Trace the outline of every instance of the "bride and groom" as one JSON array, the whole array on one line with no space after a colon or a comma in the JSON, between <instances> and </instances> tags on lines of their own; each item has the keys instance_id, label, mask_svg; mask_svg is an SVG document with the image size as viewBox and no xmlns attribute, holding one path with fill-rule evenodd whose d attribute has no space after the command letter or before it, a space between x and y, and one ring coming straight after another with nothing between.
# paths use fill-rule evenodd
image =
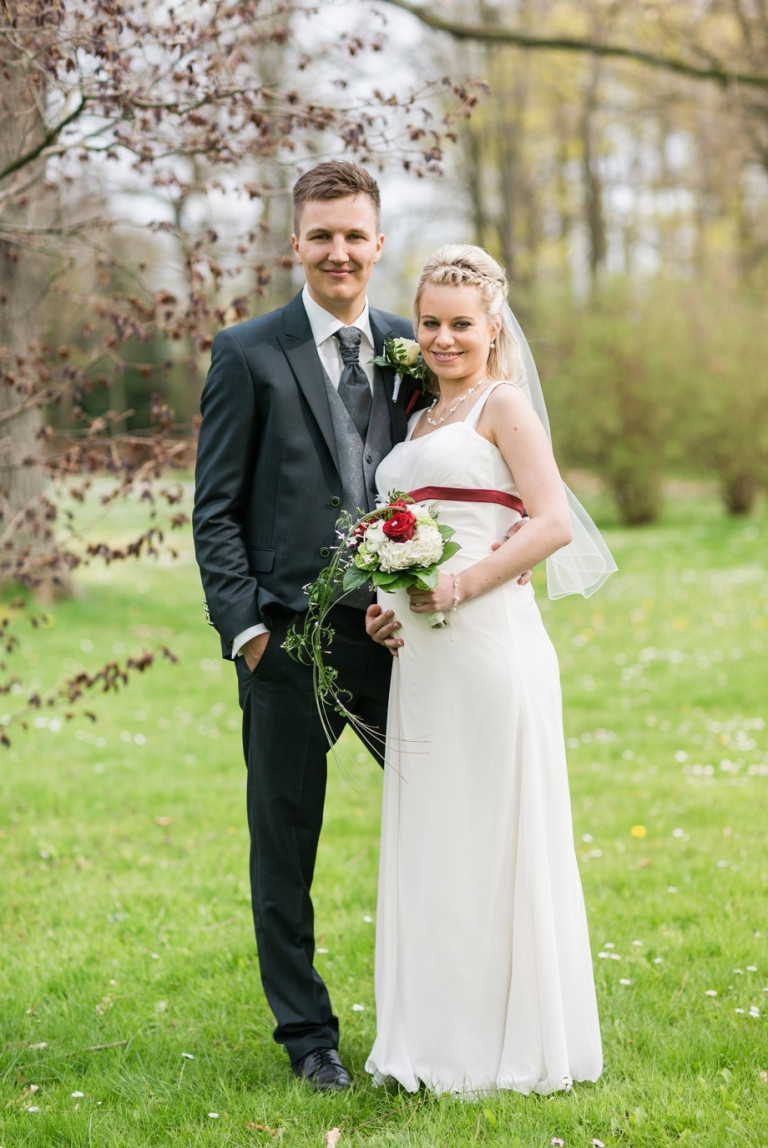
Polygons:
<instances>
[{"instance_id":1,"label":"bride and groom","mask_svg":"<svg viewBox=\"0 0 768 1148\"><path fill-rule=\"evenodd\" d=\"M302 292L283 308L218 333L203 395L193 524L209 619L219 632L224 657L234 659L243 714L252 900L262 984L295 1073L317 1089L346 1089L352 1080L338 1054L339 1030L326 986L314 966L314 920L310 893L325 797L327 740L314 700L311 668L293 661L282 647L288 628L306 607L305 587L328 561L340 512L374 507L377 493L438 485L524 500L530 521L499 547L518 515L507 498L446 503L442 513L461 545L432 593L399 592L389 608L369 607L365 593L334 608L332 662L353 713L387 737L376 955L377 1039L366 1067L377 1079L465 1094L497 1087L547 1092L599 1076L602 1060L585 913L573 846L556 661L529 586L518 576L567 544L575 523L536 404L541 396L524 339L505 304L507 285L502 269L478 248L444 248L424 268L417 295L418 340L437 385L432 406L407 416L418 397L414 380L372 363L388 337L411 337L410 322L367 306L367 285L382 248L378 185L363 168L331 160L304 173L294 186L294 251L307 279ZM434 632L421 614L451 612L451 626ZM602 573L581 580L595 588L613 567L601 553ZM342 717L328 713L334 736L341 734Z\"/></svg>"}]
</instances>

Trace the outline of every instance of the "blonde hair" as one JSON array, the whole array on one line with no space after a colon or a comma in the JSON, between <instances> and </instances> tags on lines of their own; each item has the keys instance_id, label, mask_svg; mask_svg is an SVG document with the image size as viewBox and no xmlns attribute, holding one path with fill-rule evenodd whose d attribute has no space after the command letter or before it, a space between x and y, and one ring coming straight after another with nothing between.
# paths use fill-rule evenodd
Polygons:
<instances>
[{"instance_id":1,"label":"blonde hair","mask_svg":"<svg viewBox=\"0 0 768 1148\"><path fill-rule=\"evenodd\" d=\"M477 288L488 319L501 318L501 326L489 354L487 368L489 376L494 379L505 379L518 383L522 381L524 373L519 345L505 308L508 290L507 277L503 268L485 249L467 244L449 244L441 247L430 257L423 269L419 280L413 305L414 325L417 330L420 318L420 299L426 285L472 286Z\"/></svg>"}]
</instances>

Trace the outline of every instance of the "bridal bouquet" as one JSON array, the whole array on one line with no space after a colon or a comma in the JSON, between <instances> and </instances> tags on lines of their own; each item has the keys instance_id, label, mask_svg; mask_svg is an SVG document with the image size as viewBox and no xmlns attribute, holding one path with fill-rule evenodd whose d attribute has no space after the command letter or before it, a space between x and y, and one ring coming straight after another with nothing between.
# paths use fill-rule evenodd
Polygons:
<instances>
[{"instance_id":1,"label":"bridal bouquet","mask_svg":"<svg viewBox=\"0 0 768 1148\"><path fill-rule=\"evenodd\" d=\"M438 522L436 504L427 507L417 506L407 493L391 492L385 504L357 519L346 513L337 524L338 545L331 561L306 588L309 604L303 627L291 626L284 647L295 659L312 665L316 699L322 717L324 702L331 701L335 709L359 727L343 703L336 682L336 671L323 660L335 632L328 621L330 609L348 593L367 584L387 591L414 586L427 591L436 587L439 577L439 566L459 550L459 544L451 541L454 529ZM444 613L426 615L432 626L438 628L446 625Z\"/></svg>"},{"instance_id":2,"label":"bridal bouquet","mask_svg":"<svg viewBox=\"0 0 768 1148\"><path fill-rule=\"evenodd\" d=\"M387 504L365 516L355 524L345 544L352 560L344 568L342 584L345 593L367 583L387 591L414 586L427 591L437 586L440 565L459 549L458 544L450 541L453 529L438 523L434 504L427 508L420 508L415 512L409 508L414 502L409 496L397 493L390 495ZM440 613L427 616L435 628L445 625L445 616Z\"/></svg>"}]
</instances>

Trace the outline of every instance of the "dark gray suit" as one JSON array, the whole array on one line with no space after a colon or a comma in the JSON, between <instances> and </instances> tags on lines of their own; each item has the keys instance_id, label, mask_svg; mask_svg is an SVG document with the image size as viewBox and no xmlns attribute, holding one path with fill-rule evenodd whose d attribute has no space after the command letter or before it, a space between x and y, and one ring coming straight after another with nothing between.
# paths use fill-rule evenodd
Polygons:
<instances>
[{"instance_id":1,"label":"dark gray suit","mask_svg":"<svg viewBox=\"0 0 768 1148\"><path fill-rule=\"evenodd\" d=\"M285 1045L293 1063L316 1047L337 1047L339 1030L324 984L314 968L313 912L310 892L325 797L327 744L313 698L311 670L290 660L282 648L286 629L306 607L305 585L316 577L337 541L334 529L345 495L327 383L300 295L283 308L220 332L214 340L211 366L202 398L193 523L196 551L211 621L220 634L224 657L230 657L233 638L260 621L272 631L264 655L252 675L242 657L236 659L248 780L252 899L262 981L277 1022L274 1038ZM335 637L331 654L341 685L351 691L350 709L384 732L391 654L366 637L362 611L341 606L334 610ZM412 380L404 380L397 402L393 401L394 371L377 367L374 387L378 389L376 451L380 456L405 435ZM386 335L412 336L409 322L371 308L370 321L377 354ZM367 441L362 460L366 489L370 489L378 459ZM328 714L337 737L343 724L337 714Z\"/></svg>"}]
</instances>

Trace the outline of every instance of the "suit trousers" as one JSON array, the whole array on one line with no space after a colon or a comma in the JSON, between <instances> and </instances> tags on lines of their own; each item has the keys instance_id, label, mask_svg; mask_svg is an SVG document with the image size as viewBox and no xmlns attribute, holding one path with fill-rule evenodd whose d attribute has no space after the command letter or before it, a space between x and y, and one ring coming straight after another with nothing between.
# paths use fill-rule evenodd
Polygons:
<instances>
[{"instance_id":1,"label":"suit trousers","mask_svg":"<svg viewBox=\"0 0 768 1148\"><path fill-rule=\"evenodd\" d=\"M252 674L243 658L235 659L243 719L243 745L247 768L247 810L251 842L250 871L253 913L262 984L277 1023L273 1038L284 1045L293 1064L318 1047L338 1047L338 1021L332 1010L327 988L314 966L314 911L310 895L326 792L328 744L314 698L311 667L294 661L283 649L286 630L300 616L280 609L273 614L271 635L261 660ZM334 636L328 662L338 670L338 685L350 691L349 710L382 733L375 745L376 756L382 756L392 655L365 635L363 611L339 605L331 612ZM326 716L336 738L341 734L345 719L327 707Z\"/></svg>"}]
</instances>

